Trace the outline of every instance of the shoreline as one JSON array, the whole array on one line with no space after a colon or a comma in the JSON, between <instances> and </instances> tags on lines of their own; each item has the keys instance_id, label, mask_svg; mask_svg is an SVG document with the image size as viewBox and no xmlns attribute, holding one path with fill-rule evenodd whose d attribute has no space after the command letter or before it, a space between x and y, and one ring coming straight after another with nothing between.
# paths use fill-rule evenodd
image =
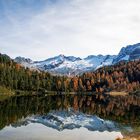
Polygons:
<instances>
[{"instance_id":1,"label":"shoreline","mask_svg":"<svg viewBox=\"0 0 140 140\"><path fill-rule=\"evenodd\" d=\"M140 132L131 132L133 133L125 134L124 133L123 138L118 138L115 140L140 140Z\"/></svg>"}]
</instances>

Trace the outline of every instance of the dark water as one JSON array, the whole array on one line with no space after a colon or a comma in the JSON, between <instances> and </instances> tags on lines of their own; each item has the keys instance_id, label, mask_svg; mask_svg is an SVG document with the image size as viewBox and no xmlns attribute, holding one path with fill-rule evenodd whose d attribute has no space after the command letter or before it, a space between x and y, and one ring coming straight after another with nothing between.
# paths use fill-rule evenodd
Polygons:
<instances>
[{"instance_id":1,"label":"dark water","mask_svg":"<svg viewBox=\"0 0 140 140\"><path fill-rule=\"evenodd\" d=\"M55 140L59 138L64 139L86 139L84 138L93 139L108 139L112 140L118 137L121 137L123 133L135 131L134 128L140 127L140 97L135 96L117 97L111 97L107 95L56 95L52 96L17 96L9 98L0 102L0 139L5 140L14 140L18 139L25 140L31 139L36 140L44 140L46 139Z\"/></svg>"}]
</instances>

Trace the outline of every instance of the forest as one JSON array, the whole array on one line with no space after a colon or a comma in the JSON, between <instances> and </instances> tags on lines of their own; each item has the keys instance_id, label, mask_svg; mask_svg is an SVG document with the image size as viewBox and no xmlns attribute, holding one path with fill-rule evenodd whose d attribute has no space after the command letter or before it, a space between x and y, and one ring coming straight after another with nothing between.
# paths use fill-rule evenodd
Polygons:
<instances>
[{"instance_id":1,"label":"forest","mask_svg":"<svg viewBox=\"0 0 140 140\"><path fill-rule=\"evenodd\" d=\"M11 90L31 91L42 92L46 91L73 92L91 92L102 93L112 91L124 91L128 92L139 91L140 89L140 60L136 60L128 62L124 61L112 66L106 66L98 69L98 70L91 72L84 73L81 75L71 76L73 77L61 76L51 75L50 73L42 71L37 70L33 70L24 67L19 64L14 62L10 57L6 55L0 54L0 86L5 87Z\"/></svg>"}]
</instances>

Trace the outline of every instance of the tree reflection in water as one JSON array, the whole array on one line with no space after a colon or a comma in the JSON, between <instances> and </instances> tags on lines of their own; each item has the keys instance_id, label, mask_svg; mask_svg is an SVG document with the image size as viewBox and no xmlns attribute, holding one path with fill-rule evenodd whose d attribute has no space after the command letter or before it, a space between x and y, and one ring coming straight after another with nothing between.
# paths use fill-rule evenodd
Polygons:
<instances>
[{"instance_id":1,"label":"tree reflection in water","mask_svg":"<svg viewBox=\"0 0 140 140\"><path fill-rule=\"evenodd\" d=\"M1 129L8 125L16 122L21 119L31 115L45 115L52 110L66 110L70 108L74 108L74 111L79 111L88 114L93 115L91 114L96 115L102 118L116 121L124 124L139 125L140 123L140 97L136 96L128 95L130 96L124 96L110 97L109 95L101 94L96 94L92 95L65 95L43 96L15 96L8 99L0 102L0 129Z\"/></svg>"}]
</instances>

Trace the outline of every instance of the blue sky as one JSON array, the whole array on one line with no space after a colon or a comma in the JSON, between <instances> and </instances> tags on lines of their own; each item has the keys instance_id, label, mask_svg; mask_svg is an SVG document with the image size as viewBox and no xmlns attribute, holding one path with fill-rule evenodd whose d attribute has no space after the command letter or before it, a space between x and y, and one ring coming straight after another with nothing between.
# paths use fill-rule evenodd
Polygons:
<instances>
[{"instance_id":1,"label":"blue sky","mask_svg":"<svg viewBox=\"0 0 140 140\"><path fill-rule=\"evenodd\" d=\"M140 13L139 15L140 7L140 1L138 0L132 1L134 0L0 0L0 52L5 53L13 57L20 56L29 57L35 60L45 59L49 57L54 56L61 54L78 56L83 57L93 54L93 55L102 54L116 54L119 52L120 48L130 44L134 44L140 42Z\"/></svg>"}]
</instances>

